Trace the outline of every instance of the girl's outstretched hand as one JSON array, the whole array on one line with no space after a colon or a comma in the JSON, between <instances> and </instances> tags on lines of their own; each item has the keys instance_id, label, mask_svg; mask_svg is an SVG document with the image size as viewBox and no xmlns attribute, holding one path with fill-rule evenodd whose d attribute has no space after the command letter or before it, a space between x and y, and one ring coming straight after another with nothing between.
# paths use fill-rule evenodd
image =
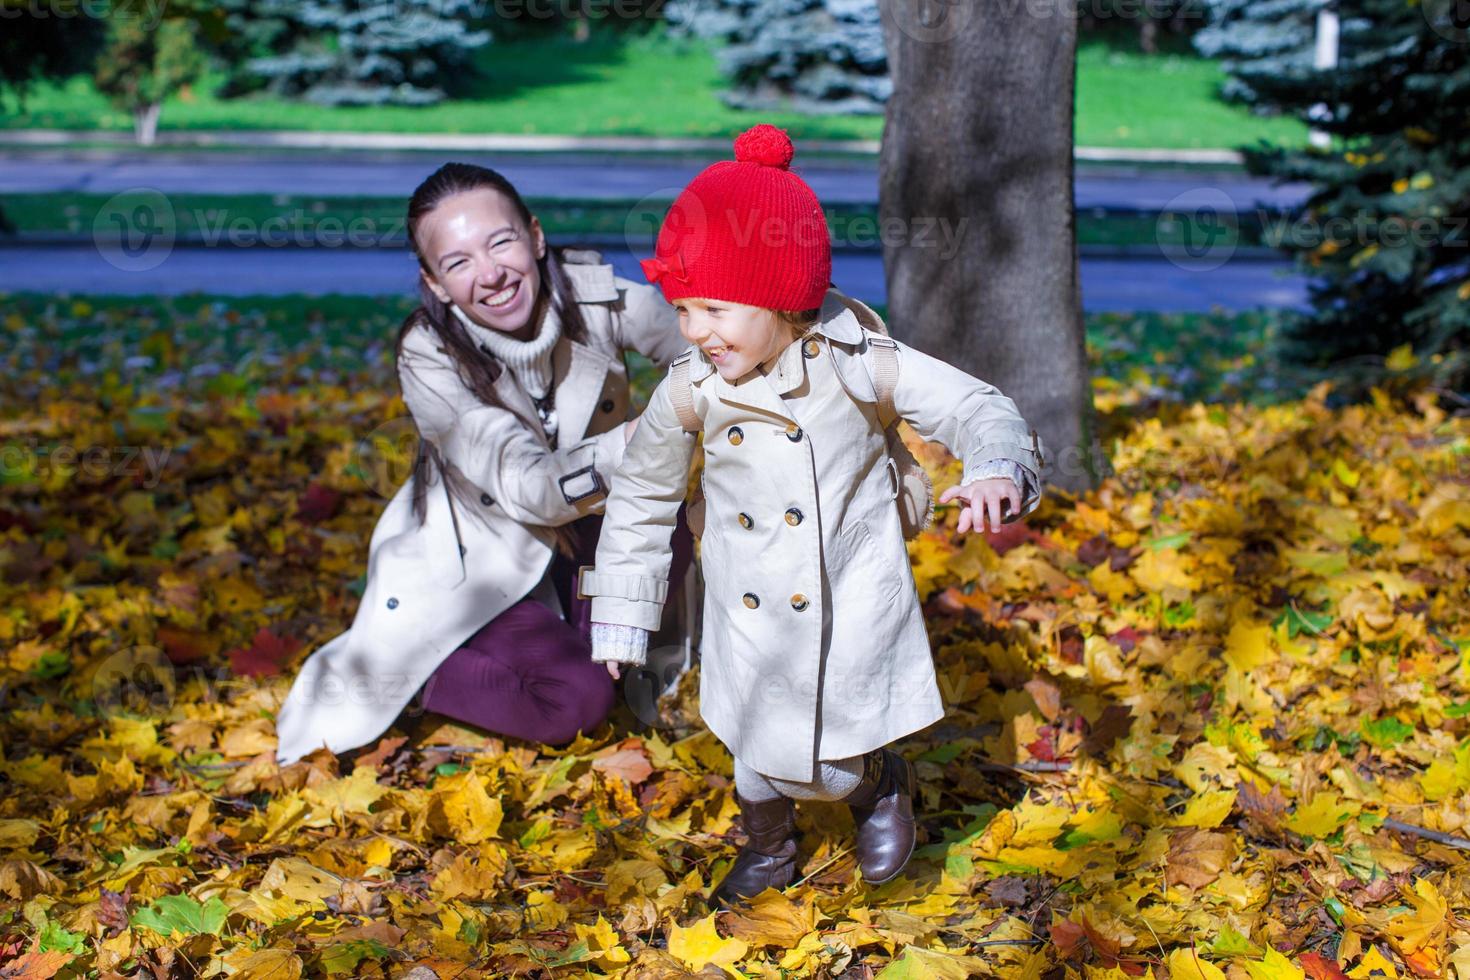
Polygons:
<instances>
[{"instance_id":1,"label":"girl's outstretched hand","mask_svg":"<svg viewBox=\"0 0 1470 980\"><path fill-rule=\"evenodd\" d=\"M981 531L984 527L982 522L988 520L990 532L999 530L1004 515L1017 513L1021 500L1021 491L1010 478L996 477L977 480L967 484L950 487L942 493L937 502L943 504L958 498L963 502L958 524L958 533L963 534L969 531ZM1009 512L1002 510L1003 503L1009 503Z\"/></svg>"}]
</instances>

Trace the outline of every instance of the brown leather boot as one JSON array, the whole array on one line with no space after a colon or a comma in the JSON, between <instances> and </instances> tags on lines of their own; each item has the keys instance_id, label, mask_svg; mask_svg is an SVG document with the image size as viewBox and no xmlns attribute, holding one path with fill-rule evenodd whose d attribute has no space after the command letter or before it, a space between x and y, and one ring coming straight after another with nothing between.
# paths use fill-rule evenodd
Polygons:
<instances>
[{"instance_id":1,"label":"brown leather boot","mask_svg":"<svg viewBox=\"0 0 1470 980\"><path fill-rule=\"evenodd\" d=\"M735 795L741 810L741 821L748 839L738 853L729 871L711 897L710 904L717 908L728 907L738 899L752 897L768 887L783 889L794 879L797 848L795 836L795 808L791 798L782 796L772 800L756 802L745 799L737 791Z\"/></svg>"},{"instance_id":2,"label":"brown leather boot","mask_svg":"<svg viewBox=\"0 0 1470 980\"><path fill-rule=\"evenodd\" d=\"M916 838L913 798L916 788L916 776L912 763L893 750L885 747L868 753L864 758L864 770L860 784L840 801L848 804L856 826L856 849L863 878L870 884L882 884L895 878L905 867L914 850Z\"/></svg>"}]
</instances>

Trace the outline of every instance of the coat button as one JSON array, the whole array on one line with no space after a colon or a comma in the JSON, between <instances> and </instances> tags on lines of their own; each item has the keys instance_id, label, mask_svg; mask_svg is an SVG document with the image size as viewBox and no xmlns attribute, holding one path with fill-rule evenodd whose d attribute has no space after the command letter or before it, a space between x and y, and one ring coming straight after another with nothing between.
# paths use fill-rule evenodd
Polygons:
<instances>
[{"instance_id":1,"label":"coat button","mask_svg":"<svg viewBox=\"0 0 1470 980\"><path fill-rule=\"evenodd\" d=\"M601 411L605 413L611 413L615 407L615 402L611 399L606 399L600 404Z\"/></svg>"},{"instance_id":2,"label":"coat button","mask_svg":"<svg viewBox=\"0 0 1470 980\"><path fill-rule=\"evenodd\" d=\"M797 611L801 611L807 608L809 604L807 598L802 594L799 593L792 596L790 601L793 609Z\"/></svg>"},{"instance_id":3,"label":"coat button","mask_svg":"<svg viewBox=\"0 0 1470 980\"><path fill-rule=\"evenodd\" d=\"M746 513L743 512L738 515L738 520L741 526L747 530L753 528L753 519Z\"/></svg>"},{"instance_id":4,"label":"coat button","mask_svg":"<svg viewBox=\"0 0 1470 980\"><path fill-rule=\"evenodd\" d=\"M803 354L807 359L814 359L820 354L820 343L814 339L808 339L803 346Z\"/></svg>"},{"instance_id":5,"label":"coat button","mask_svg":"<svg viewBox=\"0 0 1470 980\"><path fill-rule=\"evenodd\" d=\"M803 513L798 508L790 508L785 513L785 519L789 526L797 526L803 521Z\"/></svg>"},{"instance_id":6,"label":"coat button","mask_svg":"<svg viewBox=\"0 0 1470 980\"><path fill-rule=\"evenodd\" d=\"M745 593L741 599L747 608L754 609L758 607L760 601L758 596L753 593Z\"/></svg>"},{"instance_id":7,"label":"coat button","mask_svg":"<svg viewBox=\"0 0 1470 980\"><path fill-rule=\"evenodd\" d=\"M729 442L733 445L740 445L743 440L743 432L739 426L734 426L729 429L727 434Z\"/></svg>"},{"instance_id":8,"label":"coat button","mask_svg":"<svg viewBox=\"0 0 1470 980\"><path fill-rule=\"evenodd\" d=\"M482 492L480 499L481 505L489 506L494 503L493 498L487 493Z\"/></svg>"},{"instance_id":9,"label":"coat button","mask_svg":"<svg viewBox=\"0 0 1470 980\"><path fill-rule=\"evenodd\" d=\"M386 604L388 609L396 609L399 604L399 600L395 597L390 597Z\"/></svg>"},{"instance_id":10,"label":"coat button","mask_svg":"<svg viewBox=\"0 0 1470 980\"><path fill-rule=\"evenodd\" d=\"M803 434L801 428L794 423L792 423L787 426L786 434L788 439L793 442L800 442Z\"/></svg>"},{"instance_id":11,"label":"coat button","mask_svg":"<svg viewBox=\"0 0 1470 980\"><path fill-rule=\"evenodd\" d=\"M459 545L459 552L461 557L465 556L467 552L467 548L463 545Z\"/></svg>"}]
</instances>

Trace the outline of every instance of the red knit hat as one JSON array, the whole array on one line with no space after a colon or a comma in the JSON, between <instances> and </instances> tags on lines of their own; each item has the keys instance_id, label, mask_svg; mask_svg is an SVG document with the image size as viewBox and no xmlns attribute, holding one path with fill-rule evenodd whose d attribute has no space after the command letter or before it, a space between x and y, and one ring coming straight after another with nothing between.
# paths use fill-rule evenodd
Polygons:
<instances>
[{"instance_id":1,"label":"red knit hat","mask_svg":"<svg viewBox=\"0 0 1470 980\"><path fill-rule=\"evenodd\" d=\"M688 297L727 301L778 310L805 310L820 307L831 280L831 242L819 200L809 186L788 168L795 152L787 132L770 124L759 124L743 132L734 142L735 160L716 162L697 175L671 204L658 233L654 257L640 263L649 281L658 284L669 302Z\"/></svg>"}]
</instances>

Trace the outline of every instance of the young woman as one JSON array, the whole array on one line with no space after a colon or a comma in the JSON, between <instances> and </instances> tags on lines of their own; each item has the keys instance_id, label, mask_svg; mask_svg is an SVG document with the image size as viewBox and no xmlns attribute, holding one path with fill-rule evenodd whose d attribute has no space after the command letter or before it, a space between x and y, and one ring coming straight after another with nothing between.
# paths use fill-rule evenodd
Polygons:
<instances>
[{"instance_id":1,"label":"young woman","mask_svg":"<svg viewBox=\"0 0 1470 980\"><path fill-rule=\"evenodd\" d=\"M351 628L310 655L277 715L278 761L284 766L323 746L339 753L374 741L422 688L422 707L517 739L562 743L601 724L613 705L617 668L590 660L588 603L576 597L575 571L594 556L604 499L637 419L627 421L629 395L624 353L634 349L664 367L684 346L674 311L651 286L618 278L596 252L553 249L515 188L493 169L450 162L426 179L410 198L406 228L420 267L422 305L407 318L397 340L397 364L402 395L420 435L420 452L412 474L388 504L370 538L366 586ZM687 570L692 543L685 525L677 536L680 569Z\"/></svg>"}]
</instances>

